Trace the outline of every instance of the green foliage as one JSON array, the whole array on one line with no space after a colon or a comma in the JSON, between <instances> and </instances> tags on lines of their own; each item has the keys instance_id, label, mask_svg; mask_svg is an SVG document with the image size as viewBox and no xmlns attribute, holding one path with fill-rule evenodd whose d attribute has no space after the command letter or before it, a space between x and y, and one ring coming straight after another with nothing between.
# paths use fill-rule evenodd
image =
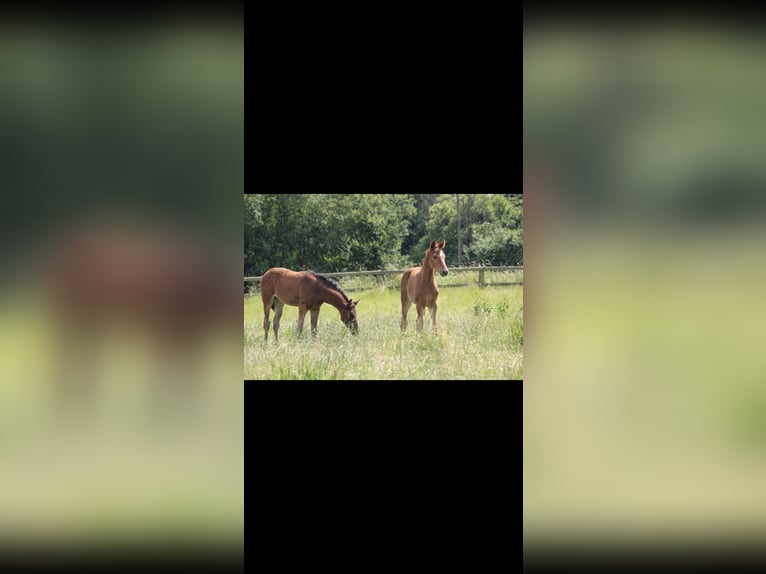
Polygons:
<instances>
[{"instance_id":1,"label":"green foliage","mask_svg":"<svg viewBox=\"0 0 766 574\"><path fill-rule=\"evenodd\" d=\"M446 252L448 266L458 266L458 244L457 201L460 200L460 224L462 256L459 261L463 265L478 263L492 265L521 265L523 261L523 239L521 229L523 222L523 196L519 194L460 194L458 198L453 194L444 194L439 196L429 212L424 235L414 246L410 253L413 263L419 264L431 241L445 239L447 243Z\"/></svg>"},{"instance_id":2,"label":"green foliage","mask_svg":"<svg viewBox=\"0 0 766 574\"><path fill-rule=\"evenodd\" d=\"M416 213L414 220L410 224L410 230L408 235L404 240L402 246L402 253L409 253L417 242L426 235L426 224L431 207L436 201L439 196L438 194L414 194Z\"/></svg>"},{"instance_id":3,"label":"green foliage","mask_svg":"<svg viewBox=\"0 0 766 574\"><path fill-rule=\"evenodd\" d=\"M513 318L510 325L511 335L513 343L523 347L523 320L521 314L520 314Z\"/></svg>"},{"instance_id":4,"label":"green foliage","mask_svg":"<svg viewBox=\"0 0 766 574\"><path fill-rule=\"evenodd\" d=\"M521 265L523 261L523 246L521 230L505 228L501 222L486 222L474 226L473 242L465 250L468 257L473 261L488 261L495 265L503 264L508 265Z\"/></svg>"},{"instance_id":5,"label":"green foliage","mask_svg":"<svg viewBox=\"0 0 766 574\"><path fill-rule=\"evenodd\" d=\"M313 269L326 272L376 269L399 265L401 244L415 211L413 197L400 194L362 195L336 194L272 194L256 196L245 195L245 273L259 275L275 265L299 269Z\"/></svg>"},{"instance_id":6,"label":"green foliage","mask_svg":"<svg viewBox=\"0 0 766 574\"><path fill-rule=\"evenodd\" d=\"M425 251L429 246L432 240L441 241L442 239L446 240L445 252L448 266L457 265L457 246L456 197L451 194L444 194L439 196L435 203L430 208L425 226L426 232L414 246L410 253L412 265L417 265L421 263Z\"/></svg>"},{"instance_id":7,"label":"green foliage","mask_svg":"<svg viewBox=\"0 0 766 574\"><path fill-rule=\"evenodd\" d=\"M447 265L457 266L457 207L455 194L269 194L265 195L244 195L244 255L245 275L260 275L270 267L281 266L296 269L314 269L321 272L397 269L420 264L424 252L432 240L446 239ZM461 228L464 266L472 258L480 258L492 264L520 264L522 240L522 199L520 195L474 194L461 196ZM475 235L478 244L471 245Z\"/></svg>"},{"instance_id":8,"label":"green foliage","mask_svg":"<svg viewBox=\"0 0 766 574\"><path fill-rule=\"evenodd\" d=\"M762 190L766 184L766 171L762 156L766 138L763 126L766 78L762 73L762 41L721 28L673 26L657 34L649 28L616 35L608 28L587 30L531 30L525 38L523 71L524 161L553 174L572 213L602 216L604 211L676 220L680 217L694 224L717 222L731 216L744 217L763 212Z\"/></svg>"},{"instance_id":9,"label":"green foliage","mask_svg":"<svg viewBox=\"0 0 766 574\"><path fill-rule=\"evenodd\" d=\"M474 312L474 315L488 315L492 312L492 307L489 303L482 301L478 301L480 302L475 303L473 308Z\"/></svg>"},{"instance_id":10,"label":"green foliage","mask_svg":"<svg viewBox=\"0 0 766 574\"><path fill-rule=\"evenodd\" d=\"M34 243L74 218L135 218L195 228L195 232L225 241L236 240L242 215L237 194L244 185L244 36L242 23L221 27L202 25L164 25L136 34L87 34L77 30L44 26L7 27L0 38L0 91L4 95L0 113L5 162L0 177L4 193L2 234L5 245Z\"/></svg>"}]
</instances>

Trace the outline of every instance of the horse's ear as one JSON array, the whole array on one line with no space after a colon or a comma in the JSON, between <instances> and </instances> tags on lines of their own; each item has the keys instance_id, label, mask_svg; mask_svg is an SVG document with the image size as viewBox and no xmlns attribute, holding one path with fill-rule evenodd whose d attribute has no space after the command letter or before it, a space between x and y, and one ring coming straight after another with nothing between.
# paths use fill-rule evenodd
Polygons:
<instances>
[{"instance_id":1,"label":"horse's ear","mask_svg":"<svg viewBox=\"0 0 766 574\"><path fill-rule=\"evenodd\" d=\"M435 248L436 244L436 240L432 240L431 244L430 245L430 249L433 250Z\"/></svg>"},{"instance_id":2,"label":"horse's ear","mask_svg":"<svg viewBox=\"0 0 766 574\"><path fill-rule=\"evenodd\" d=\"M353 302L355 306L358 305L358 304L360 300L355 300L357 301Z\"/></svg>"},{"instance_id":3,"label":"horse's ear","mask_svg":"<svg viewBox=\"0 0 766 574\"><path fill-rule=\"evenodd\" d=\"M443 239L440 245L439 246L442 250L445 247L446 243L446 239Z\"/></svg>"}]
</instances>

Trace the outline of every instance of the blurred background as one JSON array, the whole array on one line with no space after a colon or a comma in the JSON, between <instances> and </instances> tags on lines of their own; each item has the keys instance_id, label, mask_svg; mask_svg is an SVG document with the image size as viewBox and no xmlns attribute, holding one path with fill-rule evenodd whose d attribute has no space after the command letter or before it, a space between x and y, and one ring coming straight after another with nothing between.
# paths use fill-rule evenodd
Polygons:
<instances>
[{"instance_id":1,"label":"blurred background","mask_svg":"<svg viewBox=\"0 0 766 574\"><path fill-rule=\"evenodd\" d=\"M180 13L149 19L92 24L25 18L6 18L0 25L0 188L2 195L0 241L0 426L0 541L126 542L242 544L244 517L241 255L244 172L244 60L242 10L238 14Z\"/></svg>"},{"instance_id":2,"label":"blurred background","mask_svg":"<svg viewBox=\"0 0 766 574\"><path fill-rule=\"evenodd\" d=\"M590 542L605 548L614 542L666 544L707 541L763 542L766 531L766 362L761 331L766 312L766 54L763 26L727 26L693 18L602 24L549 17L526 21L523 44L523 119L526 279L523 487L525 552L564 542Z\"/></svg>"}]
</instances>

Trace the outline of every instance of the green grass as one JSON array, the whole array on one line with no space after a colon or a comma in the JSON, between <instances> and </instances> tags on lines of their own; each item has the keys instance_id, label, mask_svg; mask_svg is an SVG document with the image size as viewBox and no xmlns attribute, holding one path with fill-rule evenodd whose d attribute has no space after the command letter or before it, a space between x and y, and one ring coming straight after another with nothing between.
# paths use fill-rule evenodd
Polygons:
<instances>
[{"instance_id":1,"label":"green grass","mask_svg":"<svg viewBox=\"0 0 766 574\"><path fill-rule=\"evenodd\" d=\"M297 334L297 307L286 306L281 320L279 344L274 343L272 326L267 345L263 341L263 306L259 295L245 297L244 312L245 325L244 379L291 380L366 379L370 380L455 379L522 379L523 338L522 289L521 285L501 287L459 287L442 289L439 296L438 335L431 333L430 315L426 311L423 334L416 333L416 311L413 305L409 311L407 332L400 332L401 307L399 291L384 287L366 291L355 291L352 296L360 301L358 308L360 334L353 337L342 324L337 310L326 304L322 306L319 316L317 338L310 337L310 316L306 317L303 337Z\"/></svg>"},{"instance_id":2,"label":"green grass","mask_svg":"<svg viewBox=\"0 0 766 574\"><path fill-rule=\"evenodd\" d=\"M148 384L154 356L152 342L143 332L132 336L110 336L104 340L106 352L98 351L107 374L101 376L97 396L84 415L63 422L51 414L51 383L58 381L51 324L45 298L30 284L23 294L0 294L0 464L3 486L0 490L0 535L21 541L50 537L65 541L125 542L132 539L157 545L236 540L242 538L244 518L244 391L239 380L239 351L215 340L201 349L202 407L174 418L169 408L160 420Z\"/></svg>"}]
</instances>

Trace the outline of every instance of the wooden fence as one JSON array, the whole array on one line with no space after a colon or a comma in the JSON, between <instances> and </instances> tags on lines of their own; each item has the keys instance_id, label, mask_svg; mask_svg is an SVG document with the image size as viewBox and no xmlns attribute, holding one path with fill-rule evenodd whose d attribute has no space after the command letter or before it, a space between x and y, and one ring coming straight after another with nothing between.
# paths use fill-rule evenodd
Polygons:
<instances>
[{"instance_id":1,"label":"wooden fence","mask_svg":"<svg viewBox=\"0 0 766 574\"><path fill-rule=\"evenodd\" d=\"M454 267L450 268L450 274L456 273L473 272L478 272L478 285L482 288L489 285L495 286L516 285L523 284L523 266L478 266L476 267ZM401 275L406 269L401 270L380 270L349 272L331 272L322 274L328 277L341 277L370 276L381 279L381 283L387 276ZM510 272L515 272L521 275L520 280L508 282L499 282L487 281L485 273L489 271ZM470 284L466 283L444 283L440 280L439 287L451 287L466 286ZM262 276L244 277L244 283L258 283ZM344 290L350 292L367 289L363 288L348 287L344 286Z\"/></svg>"}]
</instances>

